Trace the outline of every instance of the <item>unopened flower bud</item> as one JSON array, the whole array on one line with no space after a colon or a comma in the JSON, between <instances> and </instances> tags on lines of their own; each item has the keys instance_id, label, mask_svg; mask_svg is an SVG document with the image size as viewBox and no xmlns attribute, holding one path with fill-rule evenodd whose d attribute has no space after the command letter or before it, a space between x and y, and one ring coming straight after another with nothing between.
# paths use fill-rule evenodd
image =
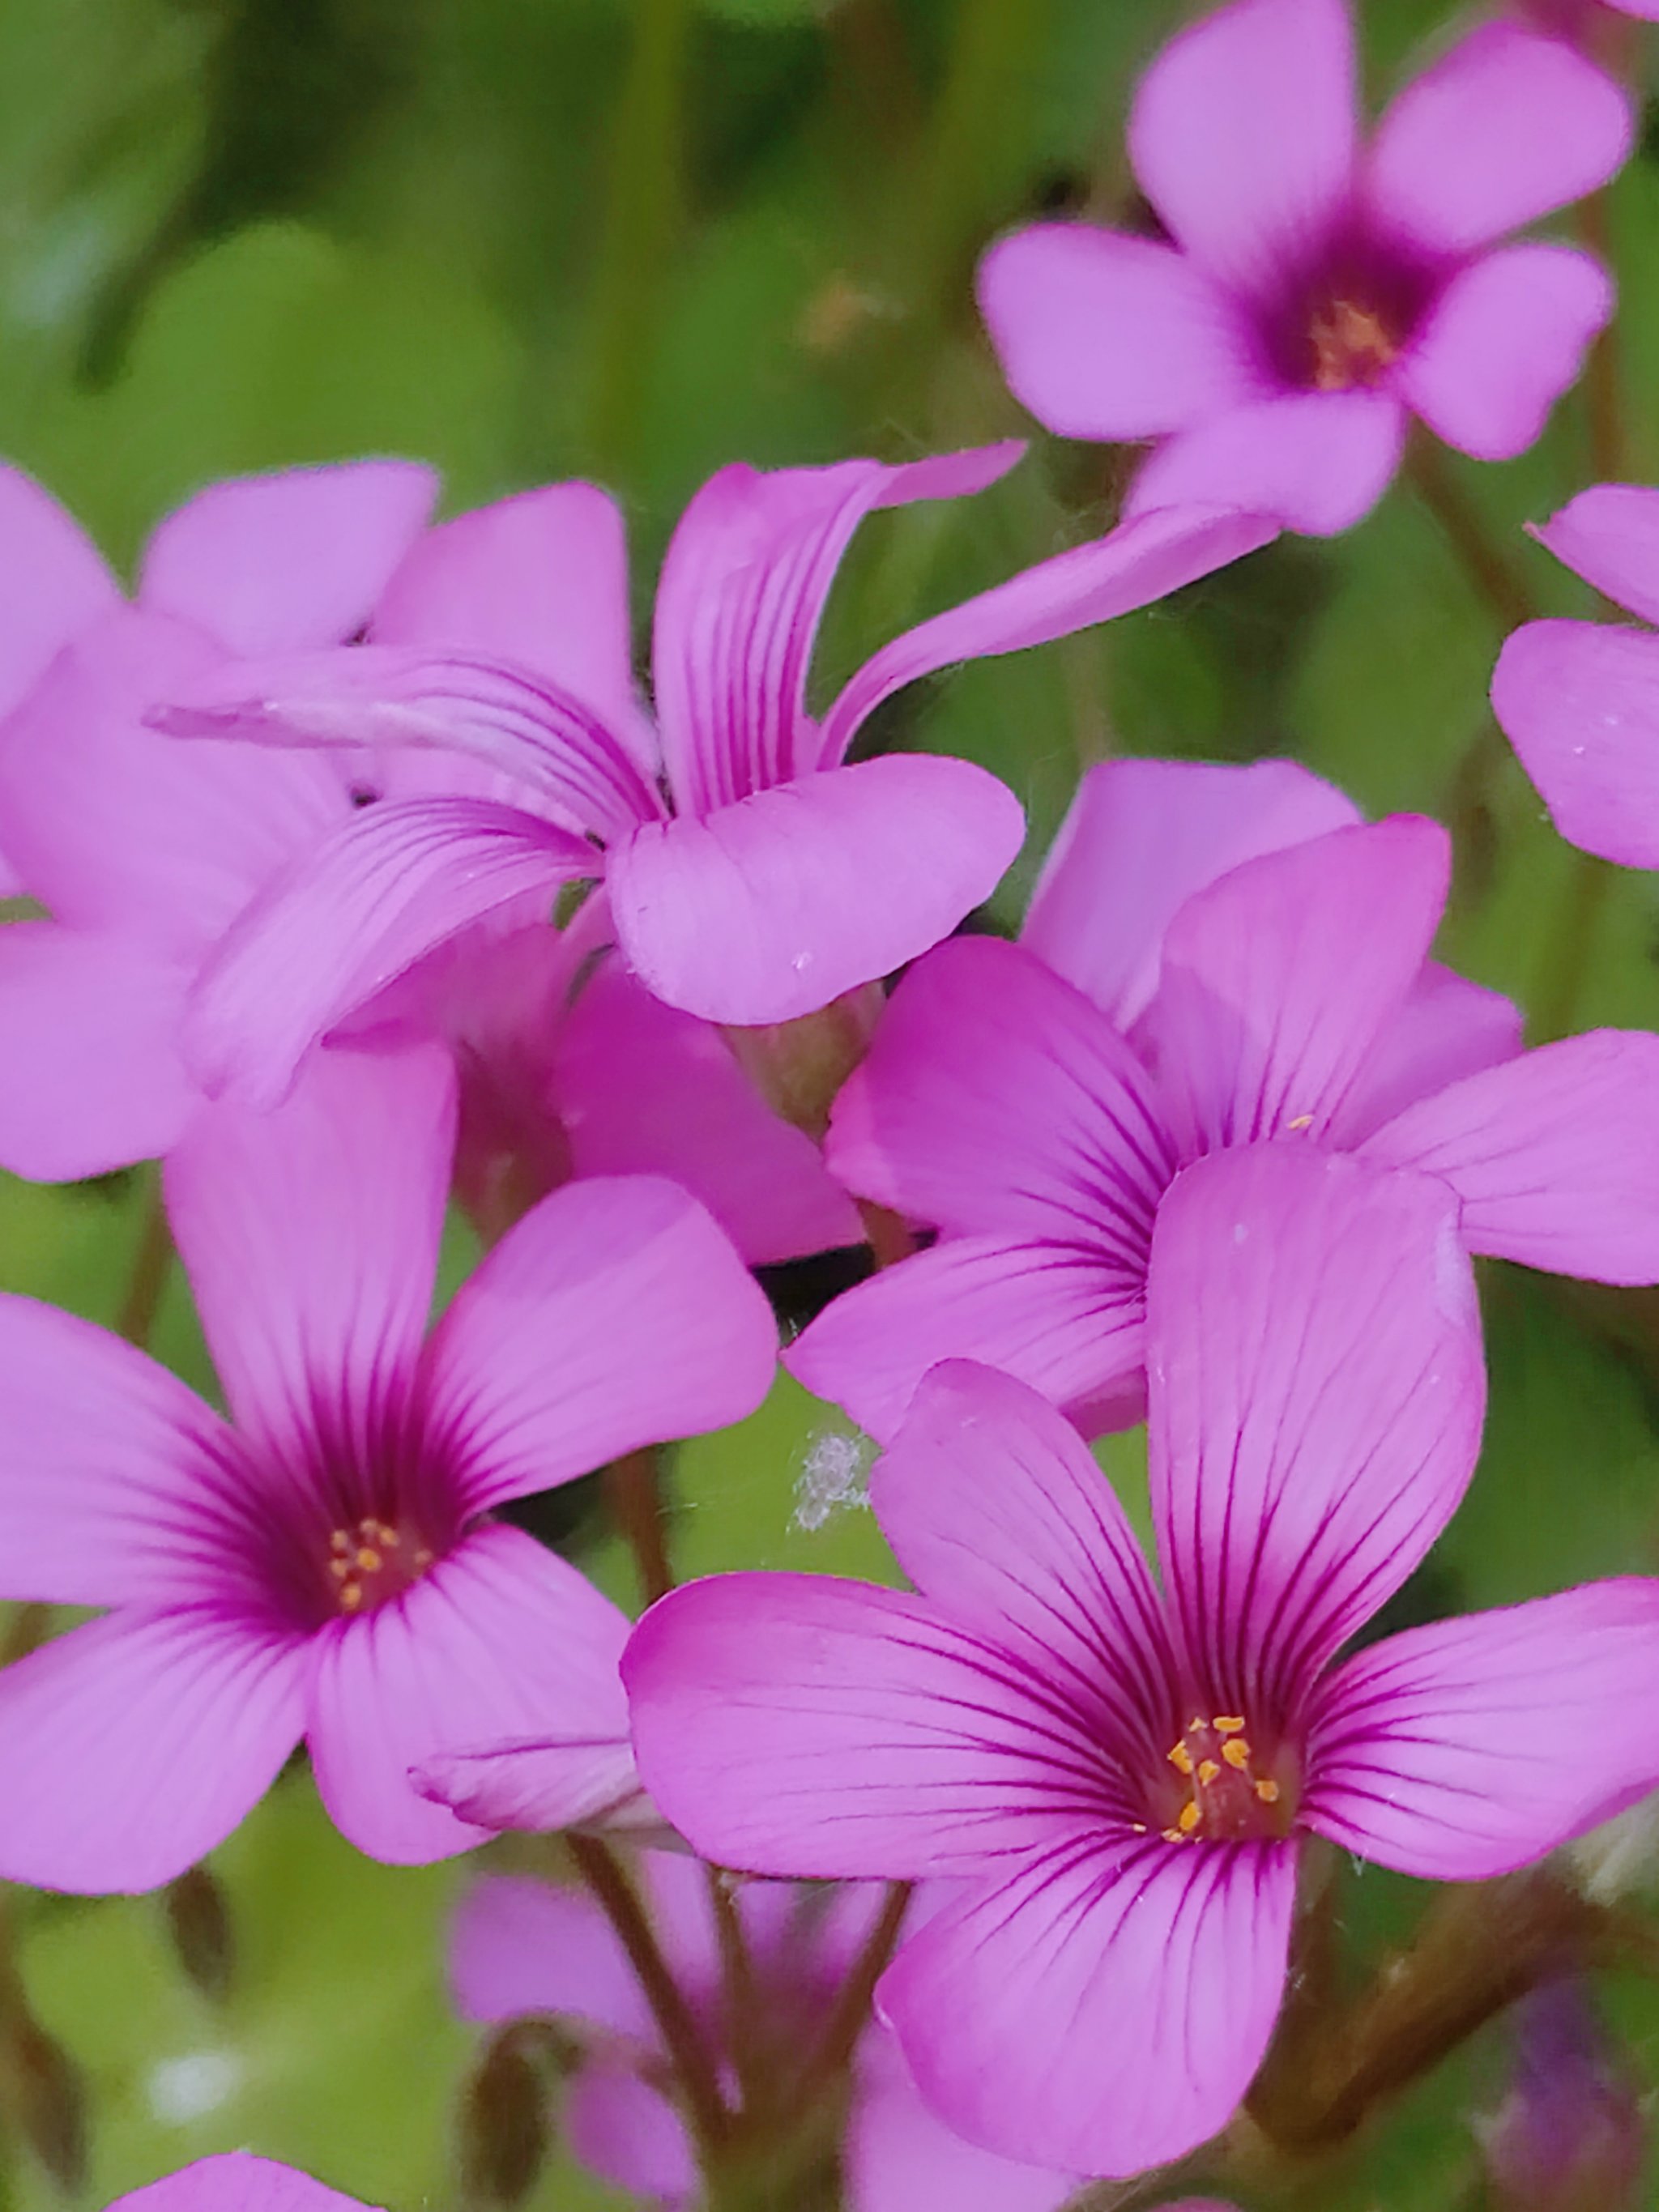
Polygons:
<instances>
[{"instance_id":1,"label":"unopened flower bud","mask_svg":"<svg viewBox=\"0 0 1659 2212\"><path fill-rule=\"evenodd\" d=\"M508 2023L489 2039L464 2089L459 2119L459 2150L465 2201L477 2204L508 2208L519 2204L532 2190L553 2145L552 2095L555 2080L562 2069L563 2046L553 2032L532 2021Z\"/></svg>"},{"instance_id":2,"label":"unopened flower bud","mask_svg":"<svg viewBox=\"0 0 1659 2212\"><path fill-rule=\"evenodd\" d=\"M1646 2136L1635 2083L1578 1983L1563 1980L1536 1990L1515 2008L1516 2053L1511 2087L1498 2112L1480 2129L1494 2205L1501 2212L1637 2212Z\"/></svg>"},{"instance_id":3,"label":"unopened flower bud","mask_svg":"<svg viewBox=\"0 0 1659 2212\"><path fill-rule=\"evenodd\" d=\"M228 1993L234 1964L234 1941L227 1898L216 1877L204 1865L197 1865L167 1885L163 1897L168 1934L185 1975L202 1994L214 2002L222 2002Z\"/></svg>"}]
</instances>

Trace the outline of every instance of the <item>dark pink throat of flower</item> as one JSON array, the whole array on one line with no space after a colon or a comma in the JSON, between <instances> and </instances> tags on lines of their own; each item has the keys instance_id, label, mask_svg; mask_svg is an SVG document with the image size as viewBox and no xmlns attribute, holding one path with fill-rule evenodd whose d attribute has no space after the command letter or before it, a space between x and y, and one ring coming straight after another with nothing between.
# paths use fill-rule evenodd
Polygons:
<instances>
[{"instance_id":1,"label":"dark pink throat of flower","mask_svg":"<svg viewBox=\"0 0 1659 2212\"><path fill-rule=\"evenodd\" d=\"M1371 387L1381 380L1401 351L1401 333L1382 309L1361 299L1338 295L1322 300L1313 309L1308 324L1309 378L1313 388L1325 392Z\"/></svg>"},{"instance_id":2,"label":"dark pink throat of flower","mask_svg":"<svg viewBox=\"0 0 1659 2212\"><path fill-rule=\"evenodd\" d=\"M1252 1728L1244 1714L1194 1716L1166 1755L1165 1771L1152 1778L1147 1824L1170 1842L1234 1842L1280 1838L1291 1832L1300 1794L1297 1764L1289 1747Z\"/></svg>"},{"instance_id":3,"label":"dark pink throat of flower","mask_svg":"<svg viewBox=\"0 0 1659 2212\"><path fill-rule=\"evenodd\" d=\"M348 1616L372 1610L407 1590L434 1564L434 1551L413 1528L366 1516L349 1527L337 1527L329 1536L325 1572L325 1589L332 1608Z\"/></svg>"}]
</instances>

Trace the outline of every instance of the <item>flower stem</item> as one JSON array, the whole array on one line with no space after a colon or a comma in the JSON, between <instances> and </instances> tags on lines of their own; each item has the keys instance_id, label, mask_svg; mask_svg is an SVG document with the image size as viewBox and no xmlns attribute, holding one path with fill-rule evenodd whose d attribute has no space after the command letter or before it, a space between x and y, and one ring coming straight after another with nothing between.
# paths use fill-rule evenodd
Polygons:
<instances>
[{"instance_id":1,"label":"flower stem","mask_svg":"<svg viewBox=\"0 0 1659 2212\"><path fill-rule=\"evenodd\" d=\"M641 1594L647 1604L653 1603L675 1586L668 1551L661 1497L659 1447L648 1446L623 1455L606 1468L603 1481L605 1503L613 1525L627 1543L634 1558Z\"/></svg>"},{"instance_id":2,"label":"flower stem","mask_svg":"<svg viewBox=\"0 0 1659 2212\"><path fill-rule=\"evenodd\" d=\"M915 1242L901 1214L874 1201L861 1199L855 1201L878 1272L892 1266L912 1255L915 1249Z\"/></svg>"},{"instance_id":3,"label":"flower stem","mask_svg":"<svg viewBox=\"0 0 1659 2212\"><path fill-rule=\"evenodd\" d=\"M161 1185L158 1180L150 1187L131 1270L116 1323L118 1334L142 1350L148 1345L167 1283L174 1251Z\"/></svg>"},{"instance_id":4,"label":"flower stem","mask_svg":"<svg viewBox=\"0 0 1659 2212\"><path fill-rule=\"evenodd\" d=\"M1558 1040L1571 1033L1583 986L1590 969L1599 925L1618 872L1612 864L1591 854L1575 851L1557 928L1550 936L1539 964L1539 977L1529 1010L1533 1017L1534 1042L1543 1043Z\"/></svg>"},{"instance_id":5,"label":"flower stem","mask_svg":"<svg viewBox=\"0 0 1659 2212\"><path fill-rule=\"evenodd\" d=\"M1585 368L1583 381L1592 474L1597 482L1621 481L1626 467L1623 398L1623 380L1618 319L1614 316L1601 331L1592 346ZM1611 269L1613 258L1608 190L1605 187L1578 204L1575 222L1582 244L1601 264Z\"/></svg>"},{"instance_id":6,"label":"flower stem","mask_svg":"<svg viewBox=\"0 0 1659 2212\"><path fill-rule=\"evenodd\" d=\"M1405 470L1419 498L1432 514L1478 592L1506 632L1533 618L1537 611L1533 593L1520 569L1494 540L1450 472L1438 447L1425 438L1418 438L1408 449Z\"/></svg>"},{"instance_id":7,"label":"flower stem","mask_svg":"<svg viewBox=\"0 0 1659 2212\"><path fill-rule=\"evenodd\" d=\"M720 2094L715 2068L690 2007L664 1957L649 1920L621 1859L599 1838L571 1832L564 1839L576 1868L618 1937L645 1996L683 2092L694 2131L705 2153L719 2148L729 2132L730 2117Z\"/></svg>"},{"instance_id":8,"label":"flower stem","mask_svg":"<svg viewBox=\"0 0 1659 2212\"><path fill-rule=\"evenodd\" d=\"M875 1988L892 1956L913 1891L910 1883L893 1883L860 1952L840 1988L821 2038L803 2069L796 2101L801 2110L808 2109L824 2087L846 2072L867 2023Z\"/></svg>"}]
</instances>

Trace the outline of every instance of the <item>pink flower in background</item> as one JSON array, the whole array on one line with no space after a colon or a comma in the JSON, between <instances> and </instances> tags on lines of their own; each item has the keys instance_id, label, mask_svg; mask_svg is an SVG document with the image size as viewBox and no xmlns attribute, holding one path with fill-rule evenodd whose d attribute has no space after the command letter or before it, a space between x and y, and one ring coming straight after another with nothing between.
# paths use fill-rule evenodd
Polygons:
<instances>
[{"instance_id":1,"label":"pink flower in background","mask_svg":"<svg viewBox=\"0 0 1659 2212\"><path fill-rule=\"evenodd\" d=\"M1589 852L1635 868L1659 867L1659 638L1650 628L1548 618L1524 624L1505 641L1492 683L1492 709L1565 838ZM1659 489L1606 483L1587 489L1534 534L1563 563L1644 624L1659 624Z\"/></svg>"},{"instance_id":2,"label":"pink flower in background","mask_svg":"<svg viewBox=\"0 0 1659 2212\"><path fill-rule=\"evenodd\" d=\"M1478 1881L1526 1863L1648 1790L1659 1777L1659 1729L1640 1692L1659 1661L1659 1583L1633 1577L1409 1632L1332 1662L1428 1552L1462 1498L1479 1446L1485 1386L1477 1316L1452 1193L1430 1180L1285 1145L1257 1145L1201 1162L1183 1173L1158 1216L1147 1298L1151 1494L1161 1588L1076 1431L1023 1383L963 1362L931 1375L872 1480L872 1504L916 1595L830 1577L738 1574L687 1586L658 1603L635 1632L623 1662L641 1772L656 1803L701 1852L724 1865L798 1877L954 1880L957 1897L901 1947L877 1994L924 2098L952 2129L1003 2155L1126 2176L1183 2154L1224 2124L1255 2073L1281 2002L1302 1832L1427 1880Z\"/></svg>"},{"instance_id":3,"label":"pink flower in background","mask_svg":"<svg viewBox=\"0 0 1659 2212\"><path fill-rule=\"evenodd\" d=\"M451 1938L451 1977L462 2016L487 2023L550 2014L570 2025L586 2048L564 2092L563 2133L575 2159L613 2185L657 2205L686 2207L700 2197L696 2154L677 2109L660 2085L667 2063L646 2003L614 1931L586 1897L522 1877L485 1877L463 1899ZM956 2138L921 2104L891 2036L872 2021L857 2052L846 2148L849 2212L913 2212L932 2202L956 2212L1052 2212L1076 2193L1074 2179L1002 2160ZM790 2070L806 2065L841 1984L854 1964L884 1894L878 1884L817 1893L780 1883L749 1882L737 1887L734 1901L757 1975L749 2035L760 2055ZM665 1957L732 2087L719 1948L705 1869L685 1856L658 1851L641 1861L644 1886Z\"/></svg>"},{"instance_id":4,"label":"pink flower in background","mask_svg":"<svg viewBox=\"0 0 1659 2212\"><path fill-rule=\"evenodd\" d=\"M107 2212L374 2212L358 2200L345 2197L290 2166L240 2151L204 2159L114 2201Z\"/></svg>"},{"instance_id":5,"label":"pink flower in background","mask_svg":"<svg viewBox=\"0 0 1659 2212\"><path fill-rule=\"evenodd\" d=\"M1567 45L1504 23L1474 30L1395 100L1367 148L1358 139L1352 21L1345 0L1237 0L1176 36L1141 80L1129 125L1130 161L1169 242L1073 222L1038 224L994 246L980 271L980 303L1015 395L1049 428L1071 438L1163 441L1133 481L1128 513L1189 499L1237 503L1316 534L1345 530L1368 512L1395 475L1411 416L1465 453L1498 460L1531 446L1613 309L1612 283L1593 259L1563 245L1499 240L1607 181L1630 150L1632 115L1620 88Z\"/></svg>"},{"instance_id":6,"label":"pink flower in background","mask_svg":"<svg viewBox=\"0 0 1659 2212\"><path fill-rule=\"evenodd\" d=\"M1024 648L1142 605L1267 541L1274 526L1243 514L1193 509L1158 515L1045 562L899 636L854 676L819 720L806 710L805 679L818 622L836 569L858 523L874 508L975 492L1005 473L1021 448L1006 445L890 468L866 460L763 474L740 465L720 471L692 500L669 547L658 594L652 647L658 734L577 696L544 661L528 628L452 653L400 644L398 623L379 620L371 648L294 657L177 692L155 719L180 734L234 733L310 745L392 742L473 750L541 796L546 818L488 801L412 801L369 809L239 923L198 991L194 1036L205 1079L259 1102L280 1096L307 1049L395 975L487 914L579 874L604 877L618 940L631 968L667 1004L725 1024L764 1026L813 1012L925 951L992 890L1020 845L1024 817L1007 789L973 764L932 755L889 755L848 765L847 749L877 705L906 684L955 661Z\"/></svg>"},{"instance_id":7,"label":"pink flower in background","mask_svg":"<svg viewBox=\"0 0 1659 2212\"><path fill-rule=\"evenodd\" d=\"M939 1243L836 1299L786 1355L795 1376L880 1437L890 1435L927 1369L947 1356L980 1359L1022 1377L1092 1431L1139 1418L1147 1251L1170 1178L1200 1154L1266 1139L1422 1169L1450 1186L1467 1248L1558 1272L1624 1284L1659 1280L1659 1147L1652 1141L1659 1037L1607 1030L1522 1053L1516 1009L1428 959L1446 893L1449 842L1440 827L1415 816L1334 828L1351 809L1339 793L1287 763L1241 769L1124 760L1091 769L1035 899L1023 945L965 938L937 949L899 984L868 1058L836 1100L826 1156L848 1188L939 1231Z\"/></svg>"},{"instance_id":8,"label":"pink flower in background","mask_svg":"<svg viewBox=\"0 0 1659 2212\"><path fill-rule=\"evenodd\" d=\"M505 1237L426 1334L454 1137L453 1073L432 1047L398 1055L331 1052L274 1116L227 1106L202 1113L167 1164L168 1212L232 1413L228 1425L167 1371L118 1339L24 1297L0 1300L0 1586L9 1597L113 1608L0 1673L0 1756L12 1781L0 1806L0 1874L56 1889L143 1891L182 1872L237 1825L304 1735L325 1804L346 1837L374 1857L421 1863L468 1848L483 1833L416 1793L408 1770L455 1742L562 1734L562 1819L572 1822L627 1807L635 1792L617 1662L629 1624L574 1569L491 1512L510 1499L569 1480L633 1448L739 1419L764 1395L773 1369L775 1332L767 1304L706 1212L672 1185L646 1177L579 1182L547 1198Z\"/></svg>"}]
</instances>

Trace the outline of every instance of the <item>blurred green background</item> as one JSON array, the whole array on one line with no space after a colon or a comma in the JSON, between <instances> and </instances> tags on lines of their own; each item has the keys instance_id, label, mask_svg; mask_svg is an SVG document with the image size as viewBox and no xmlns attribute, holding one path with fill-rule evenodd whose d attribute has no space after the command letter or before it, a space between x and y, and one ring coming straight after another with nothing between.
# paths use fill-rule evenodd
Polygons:
<instances>
[{"instance_id":1,"label":"blurred green background","mask_svg":"<svg viewBox=\"0 0 1659 2212\"><path fill-rule=\"evenodd\" d=\"M1157 0L7 0L0 7L0 450L43 478L125 564L167 507L215 475L362 453L410 453L441 465L451 510L552 477L597 475L627 506L642 635L653 568L679 506L714 466L909 454L1028 428L1000 386L970 306L974 258L996 229L1046 210L1124 210L1121 123L1130 79L1182 11ZM1033 836L999 917L1011 922L1082 764L1110 750L1303 757L1376 811L1413 807L1454 821L1461 865L1445 957L1523 1000L1540 1030L1603 1020L1659 1024L1659 895L1648 879L1587 869L1560 846L1489 729L1484 686L1503 628L1430 514L1400 488L1370 521L1334 545L1291 541L1145 615L1040 654L975 666L894 702L884 734L981 758L1026 798ZM186 1978L161 1901L11 1898L0 1995L51 2040L9 2034L0 2061L0 2203L91 2205L204 2152L246 2142L393 2208L459 2202L456 2118L473 2046L443 1997L443 1928L464 1869L386 1870L358 1858L323 1821L304 1773L291 1774L215 1861L230 1917L228 1991L210 1999ZM1420 1614L1533 1594L1585 1574L1659 1567L1659 1297L1607 1294L1495 1268L1486 1283L1494 1385L1489 1444L1470 1504L1408 1599ZM1040 438L1016 477L969 504L877 518L839 586L820 667L826 678L922 611L1106 526L1121 469L1110 454ZM672 1474L679 1569L763 1564L890 1573L872 1522L855 1503L807 1529L794 1516L807 1450L833 1419L788 1384L743 1429L684 1450ZM1502 2033L1489 2034L1294 2200L1316 2207L1450 2212L1478 2203L1468 2117L1502 2087ZM0 1281L111 1322L120 1307L149 1194L143 1175L56 1192L0 1182ZM1621 474L1659 478L1659 162L1644 148L1610 195L1605 217L1625 295L1609 368ZM1571 611L1583 597L1517 530L1593 477L1592 423L1577 394L1535 452L1506 469L1448 466L1544 605ZM1407 1930L1423 1899L1410 1882L1344 1869L1340 1915L1357 1970ZM1377 96L1449 29L1440 0L1365 0L1367 58ZM1659 2087L1659 1992L1632 1977L1604 1992L1646 2082ZM155 1348L210 1391L198 1334L175 1280ZM43 2158L82 2097L89 2159L80 2182L54 2180ZM529 2201L573 2212L614 2201L556 2163ZM567 1540L629 1602L628 1571L587 1515ZM1140 1478L1133 1438L1105 1452L1131 1498Z\"/></svg>"}]
</instances>

